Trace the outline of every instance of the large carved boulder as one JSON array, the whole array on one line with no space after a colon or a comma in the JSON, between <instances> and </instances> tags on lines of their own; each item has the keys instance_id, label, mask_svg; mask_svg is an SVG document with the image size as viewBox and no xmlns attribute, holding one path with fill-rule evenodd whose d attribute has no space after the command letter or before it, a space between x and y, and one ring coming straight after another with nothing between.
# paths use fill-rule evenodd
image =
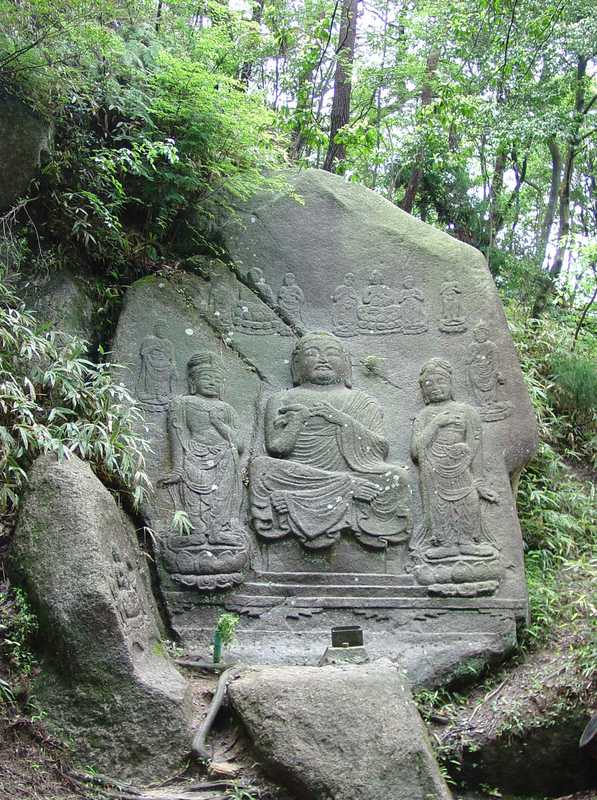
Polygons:
<instances>
[{"instance_id":1,"label":"large carved boulder","mask_svg":"<svg viewBox=\"0 0 597 800\"><path fill-rule=\"evenodd\" d=\"M20 512L11 553L13 570L25 586L39 621L44 657L42 674L37 681L35 695L48 713L47 724L72 743L78 761L120 778L146 781L165 777L175 771L190 748L190 698L188 686L164 652L157 610L151 592L147 566L136 540L135 529L88 466L75 457L64 463L57 463L52 456L41 456L30 472L29 491Z\"/></svg>"},{"instance_id":2,"label":"large carved boulder","mask_svg":"<svg viewBox=\"0 0 597 800\"><path fill-rule=\"evenodd\" d=\"M480 253L400 211L376 194L324 172L309 169L292 179L301 202L288 195L258 195L221 229L230 261L205 263L200 275L145 278L130 288L114 342L114 360L125 367L119 374L143 406L154 450L150 468L157 492L145 512L159 538L161 586L174 626L189 646L205 648L218 613L228 609L242 614L236 654L249 661L317 663L333 626L361 623L370 655L399 658L416 684L437 682L469 658L497 657L514 644L517 624L528 615L521 538L512 487L536 444L535 423L525 385L492 278Z\"/></svg>"},{"instance_id":3,"label":"large carved boulder","mask_svg":"<svg viewBox=\"0 0 597 800\"><path fill-rule=\"evenodd\" d=\"M304 800L321 800L329 797L335 800L379 800L386 797L395 800L449 800L451 795L439 771L423 724L403 678L392 664L386 660L367 665L352 666L253 668L242 673L229 687L231 702L245 725L262 762L275 776Z\"/></svg>"},{"instance_id":4,"label":"large carved boulder","mask_svg":"<svg viewBox=\"0 0 597 800\"><path fill-rule=\"evenodd\" d=\"M6 209L25 191L38 170L44 158L48 156L51 149L51 126L18 99L0 96L0 210Z\"/></svg>"},{"instance_id":5,"label":"large carved boulder","mask_svg":"<svg viewBox=\"0 0 597 800\"><path fill-rule=\"evenodd\" d=\"M29 280L21 287L20 292L28 308L35 312L36 321L42 328L72 335L89 342L94 339L94 305L88 289L82 280L65 269L52 271L46 276Z\"/></svg>"}]
</instances>

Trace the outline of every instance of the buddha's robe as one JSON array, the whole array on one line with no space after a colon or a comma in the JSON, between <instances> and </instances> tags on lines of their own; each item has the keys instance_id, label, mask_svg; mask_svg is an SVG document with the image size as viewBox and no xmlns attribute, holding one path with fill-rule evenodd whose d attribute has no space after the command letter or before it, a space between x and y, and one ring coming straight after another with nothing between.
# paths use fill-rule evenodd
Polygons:
<instances>
[{"instance_id":1,"label":"buddha's robe","mask_svg":"<svg viewBox=\"0 0 597 800\"><path fill-rule=\"evenodd\" d=\"M290 533L296 535L306 547L316 549L328 546L339 539L342 531L352 531L359 542L375 548L385 548L387 544L406 540L409 531L408 488L403 469L385 462L389 447L383 435L382 411L374 400L361 391L343 390L335 396L322 392L320 396L307 395L300 388L284 393L287 404L300 403L308 406L326 402L346 414L345 424L337 425L318 415L308 417L298 434L291 452L283 458L261 456L254 459L251 466L250 481L251 510L254 526L264 538L277 539ZM358 500L359 484L365 481L376 485L378 492L372 501Z\"/></svg>"}]
</instances>

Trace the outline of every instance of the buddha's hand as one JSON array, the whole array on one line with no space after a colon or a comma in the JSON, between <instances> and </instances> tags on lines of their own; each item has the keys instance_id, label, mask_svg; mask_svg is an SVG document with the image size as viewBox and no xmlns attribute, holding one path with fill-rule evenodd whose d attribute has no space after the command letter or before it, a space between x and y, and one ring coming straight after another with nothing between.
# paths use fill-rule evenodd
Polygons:
<instances>
[{"instance_id":1,"label":"buddha's hand","mask_svg":"<svg viewBox=\"0 0 597 800\"><path fill-rule=\"evenodd\" d=\"M340 411L328 403L324 402L315 404L311 409L309 414L312 416L320 416L330 423L341 426L345 423L345 415Z\"/></svg>"},{"instance_id":2,"label":"buddha's hand","mask_svg":"<svg viewBox=\"0 0 597 800\"><path fill-rule=\"evenodd\" d=\"M288 424L297 421L304 421L309 415L309 410L305 405L296 403L280 407L277 412L277 416L273 424L274 429L286 428Z\"/></svg>"},{"instance_id":3,"label":"buddha's hand","mask_svg":"<svg viewBox=\"0 0 597 800\"><path fill-rule=\"evenodd\" d=\"M488 502L495 503L499 502L499 494L481 481L475 481L475 487L480 498Z\"/></svg>"},{"instance_id":4,"label":"buddha's hand","mask_svg":"<svg viewBox=\"0 0 597 800\"><path fill-rule=\"evenodd\" d=\"M379 495L382 487L370 481L362 480L354 481L353 492L354 499L370 502L374 500Z\"/></svg>"},{"instance_id":5,"label":"buddha's hand","mask_svg":"<svg viewBox=\"0 0 597 800\"><path fill-rule=\"evenodd\" d=\"M435 418L435 422L438 427L444 427L453 424L462 422L463 420L462 414L452 411L446 410L439 413Z\"/></svg>"},{"instance_id":6,"label":"buddha's hand","mask_svg":"<svg viewBox=\"0 0 597 800\"><path fill-rule=\"evenodd\" d=\"M174 469L174 470L159 480L160 485L170 485L178 483L182 480L182 471L179 469Z\"/></svg>"}]
</instances>

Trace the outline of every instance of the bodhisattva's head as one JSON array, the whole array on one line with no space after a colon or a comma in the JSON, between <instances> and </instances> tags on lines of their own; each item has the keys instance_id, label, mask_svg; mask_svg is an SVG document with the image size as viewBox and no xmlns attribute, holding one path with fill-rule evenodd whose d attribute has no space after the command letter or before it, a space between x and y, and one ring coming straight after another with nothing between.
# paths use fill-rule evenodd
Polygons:
<instances>
[{"instance_id":1,"label":"bodhisattva's head","mask_svg":"<svg viewBox=\"0 0 597 800\"><path fill-rule=\"evenodd\" d=\"M485 323L481 321L473 328L473 337L478 343L482 343L488 340L489 336L489 330Z\"/></svg>"},{"instance_id":2,"label":"bodhisattva's head","mask_svg":"<svg viewBox=\"0 0 597 800\"><path fill-rule=\"evenodd\" d=\"M216 354L207 352L201 352L193 355L189 360L187 364L187 371L190 394L198 394L204 397L215 398L220 397L224 380L224 368Z\"/></svg>"},{"instance_id":3,"label":"bodhisattva's head","mask_svg":"<svg viewBox=\"0 0 597 800\"><path fill-rule=\"evenodd\" d=\"M313 332L307 334L300 339L294 349L292 356L291 367L294 386L309 383L319 385L342 384L350 388L352 384L352 370L349 352L338 338L327 332Z\"/></svg>"},{"instance_id":4,"label":"bodhisattva's head","mask_svg":"<svg viewBox=\"0 0 597 800\"><path fill-rule=\"evenodd\" d=\"M452 376L452 366L448 361L437 358L433 358L424 364L420 372L419 381L423 395L424 400L426 404L443 402L447 400L453 399Z\"/></svg>"}]
</instances>

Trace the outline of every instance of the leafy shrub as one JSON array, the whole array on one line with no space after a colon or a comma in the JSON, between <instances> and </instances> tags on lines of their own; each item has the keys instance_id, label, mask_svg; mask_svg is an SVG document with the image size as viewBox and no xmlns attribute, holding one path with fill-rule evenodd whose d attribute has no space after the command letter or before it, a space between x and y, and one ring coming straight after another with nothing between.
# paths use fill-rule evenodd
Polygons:
<instances>
[{"instance_id":1,"label":"leafy shrub","mask_svg":"<svg viewBox=\"0 0 597 800\"><path fill-rule=\"evenodd\" d=\"M38 454L52 452L61 460L74 453L91 463L100 478L108 484L130 492L134 504L140 503L150 485L144 470L145 441L135 431L142 418L125 388L114 382L108 364L95 364L85 358L85 343L72 336L52 332L38 333L33 315L22 308L19 299L7 284L4 273L0 271L0 512L15 510L27 478L27 468Z\"/></svg>"},{"instance_id":2,"label":"leafy shrub","mask_svg":"<svg viewBox=\"0 0 597 800\"><path fill-rule=\"evenodd\" d=\"M587 357L569 354L558 354L551 363L554 385L554 390L557 394L558 405L562 408L566 407L573 411L588 412L597 410L597 368L594 361Z\"/></svg>"}]
</instances>

